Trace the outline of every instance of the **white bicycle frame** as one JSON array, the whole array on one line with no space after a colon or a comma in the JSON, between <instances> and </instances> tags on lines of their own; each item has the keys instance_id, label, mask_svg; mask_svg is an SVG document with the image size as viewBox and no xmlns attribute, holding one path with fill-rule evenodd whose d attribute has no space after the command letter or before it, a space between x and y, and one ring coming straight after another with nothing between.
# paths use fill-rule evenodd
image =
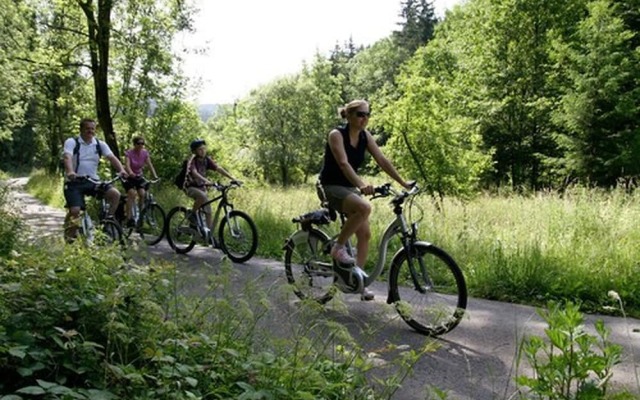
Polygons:
<instances>
[{"instance_id":1,"label":"white bicycle frame","mask_svg":"<svg viewBox=\"0 0 640 400\"><path fill-rule=\"evenodd\" d=\"M404 213L400 214L396 214L394 219L386 228L378 244L378 251L377 260L374 269L367 277L361 269L354 269L354 275L358 281L357 291L361 291L370 285L383 273L386 262L389 243L394 236L404 236L412 229L417 230L416 226L410 228L407 223ZM309 233L301 228L291 236L291 240L295 243L299 243L299 240L304 240ZM310 265L318 270L325 269L331 270L333 275L333 264L319 262L314 259ZM392 258L396 258L406 247L408 243L403 243L403 247L396 252ZM350 240L346 244L349 253L353 255L353 247ZM430 243L422 241L413 241L413 245L417 244L421 245L430 246ZM415 187L408 192L408 195L415 195L419 190ZM324 234L329 238L326 232L316 228L312 228ZM336 235L334 236L329 243L334 243Z\"/></svg>"}]
</instances>

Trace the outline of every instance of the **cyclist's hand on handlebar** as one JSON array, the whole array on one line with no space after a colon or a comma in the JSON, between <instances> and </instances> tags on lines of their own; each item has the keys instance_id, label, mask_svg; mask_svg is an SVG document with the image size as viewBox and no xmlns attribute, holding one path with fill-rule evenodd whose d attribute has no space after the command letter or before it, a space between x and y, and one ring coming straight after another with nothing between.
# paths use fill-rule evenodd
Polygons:
<instances>
[{"instance_id":1,"label":"cyclist's hand on handlebar","mask_svg":"<svg viewBox=\"0 0 640 400\"><path fill-rule=\"evenodd\" d=\"M77 176L76 172L71 171L73 172L67 174L66 176L68 179L68 180L72 181L76 179L77 177Z\"/></svg>"},{"instance_id":2,"label":"cyclist's hand on handlebar","mask_svg":"<svg viewBox=\"0 0 640 400\"><path fill-rule=\"evenodd\" d=\"M373 195L374 193L374 187L371 185L366 185L365 183L365 185L359 188L360 192L365 195Z\"/></svg>"},{"instance_id":3,"label":"cyclist's hand on handlebar","mask_svg":"<svg viewBox=\"0 0 640 400\"><path fill-rule=\"evenodd\" d=\"M126 180L129 176L129 174L124 170L123 170L119 172L118 175L121 179Z\"/></svg>"},{"instance_id":4,"label":"cyclist's hand on handlebar","mask_svg":"<svg viewBox=\"0 0 640 400\"><path fill-rule=\"evenodd\" d=\"M411 189L415 186L417 182L415 180L412 180L408 181L404 181L404 182L402 186L406 189L410 190Z\"/></svg>"}]
</instances>

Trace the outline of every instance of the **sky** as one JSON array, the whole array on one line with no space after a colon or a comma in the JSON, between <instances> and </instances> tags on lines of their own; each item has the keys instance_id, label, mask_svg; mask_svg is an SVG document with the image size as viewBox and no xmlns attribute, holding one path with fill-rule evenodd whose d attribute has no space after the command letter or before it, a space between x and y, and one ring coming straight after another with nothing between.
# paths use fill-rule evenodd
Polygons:
<instances>
[{"instance_id":1,"label":"sky","mask_svg":"<svg viewBox=\"0 0 640 400\"><path fill-rule=\"evenodd\" d=\"M401 0L194 0L199 12L195 20L195 33L179 35L174 48L189 50L182 53L185 57L184 72L190 78L200 80L202 86L199 94L193 94L192 98L197 104L216 103L230 103L247 95L252 89L286 75L300 72L305 61L311 63L316 52L327 56L336 44L343 45L351 38L356 45L370 45L399 28ZM445 11L464 0L433 0L436 16L443 16ZM193 54L196 49L202 50L197 54Z\"/></svg>"}]
</instances>

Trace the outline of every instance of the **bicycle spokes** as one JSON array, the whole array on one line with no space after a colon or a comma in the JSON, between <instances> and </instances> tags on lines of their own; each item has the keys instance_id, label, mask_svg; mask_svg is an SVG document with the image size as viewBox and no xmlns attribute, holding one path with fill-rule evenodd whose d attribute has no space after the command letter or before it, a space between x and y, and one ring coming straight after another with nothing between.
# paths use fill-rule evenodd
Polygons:
<instances>
[{"instance_id":1,"label":"bicycle spokes","mask_svg":"<svg viewBox=\"0 0 640 400\"><path fill-rule=\"evenodd\" d=\"M289 239L285 248L285 268L287 279L293 288L295 294L302 299L311 299L324 303L332 299L334 281L333 260L326 249L330 239L318 231L312 231L303 233Z\"/></svg>"},{"instance_id":2,"label":"bicycle spokes","mask_svg":"<svg viewBox=\"0 0 640 400\"><path fill-rule=\"evenodd\" d=\"M405 321L416 330L426 335L439 335L449 331L457 325L462 317L467 300L466 287L462 273L456 263L443 251L433 246L424 244L414 244L411 254L404 252L394 260L390 276L390 296L389 301L395 305L398 312Z\"/></svg>"}]
</instances>

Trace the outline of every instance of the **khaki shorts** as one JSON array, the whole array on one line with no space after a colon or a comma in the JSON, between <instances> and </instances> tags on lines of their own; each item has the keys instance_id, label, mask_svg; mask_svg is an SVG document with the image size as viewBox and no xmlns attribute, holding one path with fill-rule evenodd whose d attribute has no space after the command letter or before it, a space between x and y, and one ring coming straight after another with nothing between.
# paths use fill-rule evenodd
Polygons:
<instances>
[{"instance_id":1,"label":"khaki shorts","mask_svg":"<svg viewBox=\"0 0 640 400\"><path fill-rule=\"evenodd\" d=\"M360 192L357 188L353 187L348 187L336 185L326 185L324 186L318 186L318 190L320 187L323 191L330 208L332 208L339 212L343 213L343 202L349 195L354 194L358 196L362 196ZM324 200L321 194L320 189L318 195L323 202Z\"/></svg>"},{"instance_id":2,"label":"khaki shorts","mask_svg":"<svg viewBox=\"0 0 640 400\"><path fill-rule=\"evenodd\" d=\"M186 189L186 193L187 195L195 200L199 200L203 203L207 202L208 201L208 197L206 191L196 187L187 187ZM211 209L210 204L209 204L202 208L207 214L211 214Z\"/></svg>"}]
</instances>

